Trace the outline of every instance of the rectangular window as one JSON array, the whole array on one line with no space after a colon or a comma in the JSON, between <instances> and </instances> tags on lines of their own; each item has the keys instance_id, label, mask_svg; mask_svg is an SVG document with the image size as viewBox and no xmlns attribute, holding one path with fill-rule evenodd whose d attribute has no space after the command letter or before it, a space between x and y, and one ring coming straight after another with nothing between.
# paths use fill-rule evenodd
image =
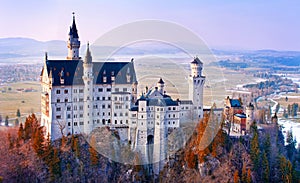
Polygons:
<instances>
[{"instance_id":1,"label":"rectangular window","mask_svg":"<svg viewBox=\"0 0 300 183\"><path fill-rule=\"evenodd\" d=\"M64 92L64 94L68 94L68 89L65 89Z\"/></svg>"},{"instance_id":2,"label":"rectangular window","mask_svg":"<svg viewBox=\"0 0 300 183\"><path fill-rule=\"evenodd\" d=\"M83 93L85 91L83 89L79 89L79 93Z\"/></svg>"},{"instance_id":3,"label":"rectangular window","mask_svg":"<svg viewBox=\"0 0 300 183\"><path fill-rule=\"evenodd\" d=\"M77 89L74 89L74 93L77 93Z\"/></svg>"},{"instance_id":4,"label":"rectangular window","mask_svg":"<svg viewBox=\"0 0 300 183\"><path fill-rule=\"evenodd\" d=\"M79 98L79 102L83 102L83 98Z\"/></svg>"},{"instance_id":5,"label":"rectangular window","mask_svg":"<svg viewBox=\"0 0 300 183\"><path fill-rule=\"evenodd\" d=\"M57 115L56 118L57 119L61 119L61 115Z\"/></svg>"},{"instance_id":6,"label":"rectangular window","mask_svg":"<svg viewBox=\"0 0 300 183\"><path fill-rule=\"evenodd\" d=\"M107 88L107 90L106 88L107 92L111 92L111 88Z\"/></svg>"},{"instance_id":7,"label":"rectangular window","mask_svg":"<svg viewBox=\"0 0 300 183\"><path fill-rule=\"evenodd\" d=\"M78 115L81 117L79 118L83 118L83 114Z\"/></svg>"},{"instance_id":8,"label":"rectangular window","mask_svg":"<svg viewBox=\"0 0 300 183\"><path fill-rule=\"evenodd\" d=\"M71 117L70 113L69 115L68 113L67 118L70 119Z\"/></svg>"},{"instance_id":9,"label":"rectangular window","mask_svg":"<svg viewBox=\"0 0 300 183\"><path fill-rule=\"evenodd\" d=\"M103 104L102 107L102 109L105 109L105 104Z\"/></svg>"},{"instance_id":10,"label":"rectangular window","mask_svg":"<svg viewBox=\"0 0 300 183\"><path fill-rule=\"evenodd\" d=\"M109 110L111 107L111 105L109 103L108 106Z\"/></svg>"},{"instance_id":11,"label":"rectangular window","mask_svg":"<svg viewBox=\"0 0 300 183\"><path fill-rule=\"evenodd\" d=\"M57 99L57 103L60 103L60 99Z\"/></svg>"},{"instance_id":12,"label":"rectangular window","mask_svg":"<svg viewBox=\"0 0 300 183\"><path fill-rule=\"evenodd\" d=\"M83 110L83 106L79 106L79 110Z\"/></svg>"},{"instance_id":13,"label":"rectangular window","mask_svg":"<svg viewBox=\"0 0 300 183\"><path fill-rule=\"evenodd\" d=\"M84 125L84 122L81 122L78 124L83 125Z\"/></svg>"},{"instance_id":14,"label":"rectangular window","mask_svg":"<svg viewBox=\"0 0 300 183\"><path fill-rule=\"evenodd\" d=\"M111 97L108 97L108 100L111 100Z\"/></svg>"},{"instance_id":15,"label":"rectangular window","mask_svg":"<svg viewBox=\"0 0 300 183\"><path fill-rule=\"evenodd\" d=\"M74 126L77 126L77 122L74 122Z\"/></svg>"},{"instance_id":16,"label":"rectangular window","mask_svg":"<svg viewBox=\"0 0 300 183\"><path fill-rule=\"evenodd\" d=\"M56 90L56 94L60 94L60 90Z\"/></svg>"},{"instance_id":17,"label":"rectangular window","mask_svg":"<svg viewBox=\"0 0 300 183\"><path fill-rule=\"evenodd\" d=\"M102 97L102 100L105 100L105 97Z\"/></svg>"},{"instance_id":18,"label":"rectangular window","mask_svg":"<svg viewBox=\"0 0 300 183\"><path fill-rule=\"evenodd\" d=\"M61 109L62 108L58 107L57 106L56 111L61 111Z\"/></svg>"},{"instance_id":19,"label":"rectangular window","mask_svg":"<svg viewBox=\"0 0 300 183\"><path fill-rule=\"evenodd\" d=\"M127 92L127 88L123 88L123 92Z\"/></svg>"},{"instance_id":20,"label":"rectangular window","mask_svg":"<svg viewBox=\"0 0 300 183\"><path fill-rule=\"evenodd\" d=\"M115 88L115 92L119 92L119 88Z\"/></svg>"},{"instance_id":21,"label":"rectangular window","mask_svg":"<svg viewBox=\"0 0 300 183\"><path fill-rule=\"evenodd\" d=\"M97 101L101 100L100 99L100 97L97 97Z\"/></svg>"},{"instance_id":22,"label":"rectangular window","mask_svg":"<svg viewBox=\"0 0 300 183\"><path fill-rule=\"evenodd\" d=\"M98 88L98 92L103 92L103 88Z\"/></svg>"}]
</instances>

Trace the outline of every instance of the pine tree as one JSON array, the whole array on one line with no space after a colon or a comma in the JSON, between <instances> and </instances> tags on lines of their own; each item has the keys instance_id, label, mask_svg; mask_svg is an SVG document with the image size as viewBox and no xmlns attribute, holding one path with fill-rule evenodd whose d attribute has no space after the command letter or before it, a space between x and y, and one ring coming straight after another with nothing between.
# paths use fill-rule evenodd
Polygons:
<instances>
[{"instance_id":1,"label":"pine tree","mask_svg":"<svg viewBox=\"0 0 300 183\"><path fill-rule=\"evenodd\" d=\"M11 149L15 146L14 145L13 139L10 133L8 133L7 136L8 141L9 145L9 149Z\"/></svg>"},{"instance_id":2,"label":"pine tree","mask_svg":"<svg viewBox=\"0 0 300 183\"><path fill-rule=\"evenodd\" d=\"M253 132L253 138L251 139L250 146L251 146L250 149L250 155L251 159L253 162L254 166L254 170L257 171L259 167L259 157L260 151L259 147L258 134L256 124L254 124L253 128L252 126Z\"/></svg>"},{"instance_id":3,"label":"pine tree","mask_svg":"<svg viewBox=\"0 0 300 183\"><path fill-rule=\"evenodd\" d=\"M235 170L234 175L234 183L239 183L240 181L240 179L238 170Z\"/></svg>"},{"instance_id":4,"label":"pine tree","mask_svg":"<svg viewBox=\"0 0 300 183\"><path fill-rule=\"evenodd\" d=\"M74 145L75 154L78 159L80 156L80 149L79 142L78 138L75 138Z\"/></svg>"},{"instance_id":5,"label":"pine tree","mask_svg":"<svg viewBox=\"0 0 300 183\"><path fill-rule=\"evenodd\" d=\"M265 152L263 152L262 157L262 180L266 183L268 183L270 181L270 177L268 176L270 176L270 172L269 163L267 156Z\"/></svg>"},{"instance_id":6,"label":"pine tree","mask_svg":"<svg viewBox=\"0 0 300 183\"><path fill-rule=\"evenodd\" d=\"M18 133L18 140L24 140L24 130L22 122L19 126Z\"/></svg>"},{"instance_id":7,"label":"pine tree","mask_svg":"<svg viewBox=\"0 0 300 183\"><path fill-rule=\"evenodd\" d=\"M295 147L296 143L296 139L295 141L293 135L292 130L289 130L287 133L286 141L287 145L286 144L287 155L290 161L291 160L293 159L293 156L296 150Z\"/></svg>"},{"instance_id":8,"label":"pine tree","mask_svg":"<svg viewBox=\"0 0 300 183\"><path fill-rule=\"evenodd\" d=\"M248 169L247 174L247 176L246 183L251 183L252 182L251 171L252 170Z\"/></svg>"},{"instance_id":9,"label":"pine tree","mask_svg":"<svg viewBox=\"0 0 300 183\"><path fill-rule=\"evenodd\" d=\"M21 114L19 109L17 109L16 117L17 116L19 119L21 116Z\"/></svg>"},{"instance_id":10,"label":"pine tree","mask_svg":"<svg viewBox=\"0 0 300 183\"><path fill-rule=\"evenodd\" d=\"M242 175L241 181L244 183L247 181L247 175L246 164L244 163L243 162Z\"/></svg>"},{"instance_id":11,"label":"pine tree","mask_svg":"<svg viewBox=\"0 0 300 183\"><path fill-rule=\"evenodd\" d=\"M44 150L44 140L45 142L44 137L43 130L42 128L44 127L39 127L35 132L35 133L32 139L33 141L33 145L32 143L33 148L37 154L38 156L42 157Z\"/></svg>"},{"instance_id":12,"label":"pine tree","mask_svg":"<svg viewBox=\"0 0 300 183\"><path fill-rule=\"evenodd\" d=\"M271 148L270 135L268 134L267 133L266 138L263 145L263 149L267 156L269 162L270 160Z\"/></svg>"},{"instance_id":13,"label":"pine tree","mask_svg":"<svg viewBox=\"0 0 300 183\"><path fill-rule=\"evenodd\" d=\"M281 182L288 182L286 183L292 182L292 178L293 178L292 176L293 170L291 162L284 157L282 154L280 157L279 155L279 172L281 180Z\"/></svg>"},{"instance_id":14,"label":"pine tree","mask_svg":"<svg viewBox=\"0 0 300 183\"><path fill-rule=\"evenodd\" d=\"M9 120L8 122L9 118L10 117L6 116L5 121L5 126L9 126Z\"/></svg>"},{"instance_id":15,"label":"pine tree","mask_svg":"<svg viewBox=\"0 0 300 183\"><path fill-rule=\"evenodd\" d=\"M25 121L24 134L24 140L29 140L31 138L33 129L32 128L32 122L30 116L28 116Z\"/></svg>"},{"instance_id":16,"label":"pine tree","mask_svg":"<svg viewBox=\"0 0 300 183\"><path fill-rule=\"evenodd\" d=\"M50 162L49 167L51 175L51 179L53 180L57 177L60 177L61 175L61 169L60 160L58 155L59 153L58 154L58 149L54 148L53 151L53 157L51 161Z\"/></svg>"}]
</instances>

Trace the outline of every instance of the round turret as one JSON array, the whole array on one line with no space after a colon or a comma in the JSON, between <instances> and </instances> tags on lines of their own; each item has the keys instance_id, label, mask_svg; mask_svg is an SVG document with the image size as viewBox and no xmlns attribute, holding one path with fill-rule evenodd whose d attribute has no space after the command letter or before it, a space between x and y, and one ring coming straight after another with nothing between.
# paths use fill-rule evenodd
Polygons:
<instances>
[{"instance_id":1,"label":"round turret","mask_svg":"<svg viewBox=\"0 0 300 183\"><path fill-rule=\"evenodd\" d=\"M157 84L158 91L162 94L164 94L164 81L162 79L161 77Z\"/></svg>"},{"instance_id":2,"label":"round turret","mask_svg":"<svg viewBox=\"0 0 300 183\"><path fill-rule=\"evenodd\" d=\"M193 61L191 63L191 76L194 77L199 77L203 74L202 73L203 64L198 57L195 57Z\"/></svg>"}]
</instances>

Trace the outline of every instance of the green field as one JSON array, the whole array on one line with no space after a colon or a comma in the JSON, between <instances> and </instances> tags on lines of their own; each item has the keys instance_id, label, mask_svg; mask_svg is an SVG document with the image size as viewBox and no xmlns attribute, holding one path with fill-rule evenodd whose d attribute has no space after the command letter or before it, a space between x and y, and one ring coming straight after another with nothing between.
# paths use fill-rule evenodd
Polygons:
<instances>
[{"instance_id":1,"label":"green field","mask_svg":"<svg viewBox=\"0 0 300 183\"><path fill-rule=\"evenodd\" d=\"M29 113L36 112L40 112L40 93L41 91L40 82L23 82L19 83L16 83L8 84L4 86L0 86L0 113L1 115L4 120L5 116L9 116L9 118L15 118L16 116L17 109L20 109L21 115L24 116L28 115ZM36 91L30 92L20 92L16 90L18 89L32 89Z\"/></svg>"}]
</instances>

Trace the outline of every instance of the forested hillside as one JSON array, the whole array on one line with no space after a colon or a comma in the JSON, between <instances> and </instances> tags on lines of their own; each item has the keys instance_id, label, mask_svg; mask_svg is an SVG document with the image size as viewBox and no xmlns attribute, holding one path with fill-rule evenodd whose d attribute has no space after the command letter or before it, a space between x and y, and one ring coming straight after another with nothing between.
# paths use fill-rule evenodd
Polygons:
<instances>
[{"instance_id":1,"label":"forested hillside","mask_svg":"<svg viewBox=\"0 0 300 183\"><path fill-rule=\"evenodd\" d=\"M19 128L10 128L2 129L0 136L1 149L0 150L0 171L1 181L6 182L154 182L256 182L299 182L299 163L300 153L295 147L295 142L291 132L284 147L284 139L280 129L277 125L270 125L266 130L262 131L257 129L256 124L253 125L251 135L241 138L230 138L225 134L221 128L217 130L217 135L209 146L205 148L201 148L201 141L205 140L204 131L209 125L209 114L206 114L203 120L199 122L191 138L187 143L185 147L179 150L175 155L171 157L158 177L149 174L143 166L126 165L115 162L97 153L88 143L82 135L70 135L61 139L52 142L44 136L43 129L39 124L34 114L28 116L24 125L21 123Z\"/></svg>"}]
</instances>

